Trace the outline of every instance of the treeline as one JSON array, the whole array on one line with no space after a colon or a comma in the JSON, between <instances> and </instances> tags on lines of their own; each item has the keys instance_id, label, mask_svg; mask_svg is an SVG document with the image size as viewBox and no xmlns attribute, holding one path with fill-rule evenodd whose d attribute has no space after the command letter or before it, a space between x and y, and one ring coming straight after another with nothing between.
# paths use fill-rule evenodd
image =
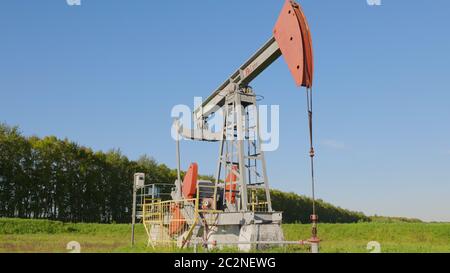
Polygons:
<instances>
[{"instance_id":1,"label":"treeline","mask_svg":"<svg viewBox=\"0 0 450 273\"><path fill-rule=\"evenodd\" d=\"M148 181L157 181L161 183L173 183L177 173L163 165L158 165L154 160L144 157L137 161L131 161L117 150L113 150L106 153L93 151L66 139L60 140L55 137L47 137L43 138L22 136L18 129L0 123L0 217L13 217L58 220L68 222L97 222L101 223L120 222L130 222L130 217L132 194L131 183L134 172L146 172Z\"/></svg>"},{"instance_id":2,"label":"treeline","mask_svg":"<svg viewBox=\"0 0 450 273\"><path fill-rule=\"evenodd\" d=\"M66 139L62 140L52 137L39 138L35 136L26 137L21 134L18 128L0 124L0 217L19 218L48 219L69 222L126 223L130 221L131 215L132 185L133 173L138 172L146 173L146 183L173 183L176 179L176 171L145 156L136 161L129 160L118 150L112 150L108 152L96 152ZM309 216L311 212L311 199L294 194L273 191L272 198L274 209L284 212L284 222L288 223L303 222L309 222ZM363 221L368 221L367 217L362 214L338 208L319 200L318 205L318 212L321 222L344 223Z\"/></svg>"},{"instance_id":3,"label":"treeline","mask_svg":"<svg viewBox=\"0 0 450 273\"><path fill-rule=\"evenodd\" d=\"M283 222L288 223L310 223L310 217L312 213L312 199L308 197L303 196L293 193L287 193L275 190L271 190L271 198L274 210L283 211ZM316 200L316 212L319 217L319 221L325 223L350 223L366 221L370 221L370 218L366 216L361 212L350 211L327 203L322 200Z\"/></svg>"}]
</instances>

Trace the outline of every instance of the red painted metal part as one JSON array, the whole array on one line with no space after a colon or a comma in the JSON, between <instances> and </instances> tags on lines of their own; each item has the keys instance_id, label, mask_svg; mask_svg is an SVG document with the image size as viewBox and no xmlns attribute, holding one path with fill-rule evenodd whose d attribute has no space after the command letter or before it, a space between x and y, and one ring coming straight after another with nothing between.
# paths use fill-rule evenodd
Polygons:
<instances>
[{"instance_id":1,"label":"red painted metal part","mask_svg":"<svg viewBox=\"0 0 450 273\"><path fill-rule=\"evenodd\" d=\"M225 196L226 200L230 203L234 203L235 202L236 192L235 192L237 187L236 183L233 183L237 181L237 177L235 173L236 172L238 171L238 167L235 165L233 165L232 168L233 171L229 173L225 181ZM231 189L231 193L230 191Z\"/></svg>"},{"instance_id":2,"label":"red painted metal part","mask_svg":"<svg viewBox=\"0 0 450 273\"><path fill-rule=\"evenodd\" d=\"M182 193L184 198L189 199L194 198L196 194L197 187L198 169L198 164L196 163L192 163L189 168L184 178L182 188Z\"/></svg>"},{"instance_id":3,"label":"red painted metal part","mask_svg":"<svg viewBox=\"0 0 450 273\"><path fill-rule=\"evenodd\" d=\"M169 226L169 234L172 235L177 234L181 231L184 226L186 222L185 219L182 214L180 208L178 204L173 204L171 208L170 208L172 216L171 219Z\"/></svg>"},{"instance_id":4,"label":"red painted metal part","mask_svg":"<svg viewBox=\"0 0 450 273\"><path fill-rule=\"evenodd\" d=\"M299 4L291 0L287 0L282 10L274 29L274 36L286 61L297 86L303 86L308 88L312 88L313 78L313 54L311 34L309 28L306 18Z\"/></svg>"}]
</instances>

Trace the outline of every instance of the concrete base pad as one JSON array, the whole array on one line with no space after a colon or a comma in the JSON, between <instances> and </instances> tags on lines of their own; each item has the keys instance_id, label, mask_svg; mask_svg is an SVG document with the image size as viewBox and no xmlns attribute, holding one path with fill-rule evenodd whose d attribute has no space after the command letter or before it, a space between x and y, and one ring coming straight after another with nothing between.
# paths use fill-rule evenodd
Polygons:
<instances>
[{"instance_id":1,"label":"concrete base pad","mask_svg":"<svg viewBox=\"0 0 450 273\"><path fill-rule=\"evenodd\" d=\"M282 215L280 212L242 212L238 213L222 213L218 215L216 224L211 227L207 236L210 248L218 247L220 248L228 246L233 247L237 246L240 251L249 251L252 249L262 249L268 247L268 245L251 243L247 242L268 241L284 241L284 235L281 227Z\"/></svg>"}]
</instances>

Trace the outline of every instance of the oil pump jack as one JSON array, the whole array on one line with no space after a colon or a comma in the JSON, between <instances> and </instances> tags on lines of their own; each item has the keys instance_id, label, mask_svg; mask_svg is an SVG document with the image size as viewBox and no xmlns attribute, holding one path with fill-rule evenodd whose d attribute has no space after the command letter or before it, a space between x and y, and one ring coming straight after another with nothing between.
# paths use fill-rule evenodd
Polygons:
<instances>
[{"instance_id":1,"label":"oil pump jack","mask_svg":"<svg viewBox=\"0 0 450 273\"><path fill-rule=\"evenodd\" d=\"M149 244L154 245L164 243L176 242L180 248L199 242L206 247L220 247L226 245L237 245L240 250L247 250L286 243L281 227L282 219L282 212L274 211L272 205L264 152L261 148L261 139L259 131L259 116L256 110L257 96L249 84L276 60L283 56L298 87L305 87L307 92L311 145L310 157L313 171L312 114L313 53L310 30L304 14L299 4L291 0L287 0L284 5L273 30L273 35L264 45L217 88L193 113L195 129L185 128L178 119L173 124L178 135L191 140L214 142L219 142L219 153L215 181L198 180L198 166L195 162L191 164L182 182L181 178L179 138L177 144L178 178L170 195L172 200L165 200L154 195L150 198L143 201L143 221L149 237ZM293 243L310 244L314 252L318 250L317 225L317 216L313 207L312 221L313 227L311 239ZM217 131L210 130L209 121L220 116L221 128Z\"/></svg>"}]
</instances>

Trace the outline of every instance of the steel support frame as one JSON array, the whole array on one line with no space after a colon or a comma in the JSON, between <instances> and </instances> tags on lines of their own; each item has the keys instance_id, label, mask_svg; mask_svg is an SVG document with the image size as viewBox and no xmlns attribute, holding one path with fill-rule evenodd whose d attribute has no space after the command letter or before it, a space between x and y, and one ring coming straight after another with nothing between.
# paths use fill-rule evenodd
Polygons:
<instances>
[{"instance_id":1,"label":"steel support frame","mask_svg":"<svg viewBox=\"0 0 450 273\"><path fill-rule=\"evenodd\" d=\"M243 89L239 89L226 96L223 108L223 136L219 146L219 153L215 181L217 187L221 180L222 173L224 176L223 182L230 173L234 172L232 165L238 165L238 173L233 173L238 177L236 182L239 187L236 194L236 202L235 211L249 211L249 189L253 188L264 189L269 213L273 211L271 200L269 182L267 174L265 157L261 147L260 127L259 124L260 121L256 103L256 97L253 92L249 93L243 92ZM249 107L250 105L255 107L256 126L255 130L256 134L256 150L254 155L245 152L245 147L250 145L249 130L249 125L245 118L249 115L245 111L244 107ZM250 185L252 172L256 174L255 176L261 178L264 185L261 187ZM251 165L245 163L250 159L255 161L255 169L251 171ZM259 175L256 164L259 160L262 171ZM223 167L226 172L221 172Z\"/></svg>"}]
</instances>

